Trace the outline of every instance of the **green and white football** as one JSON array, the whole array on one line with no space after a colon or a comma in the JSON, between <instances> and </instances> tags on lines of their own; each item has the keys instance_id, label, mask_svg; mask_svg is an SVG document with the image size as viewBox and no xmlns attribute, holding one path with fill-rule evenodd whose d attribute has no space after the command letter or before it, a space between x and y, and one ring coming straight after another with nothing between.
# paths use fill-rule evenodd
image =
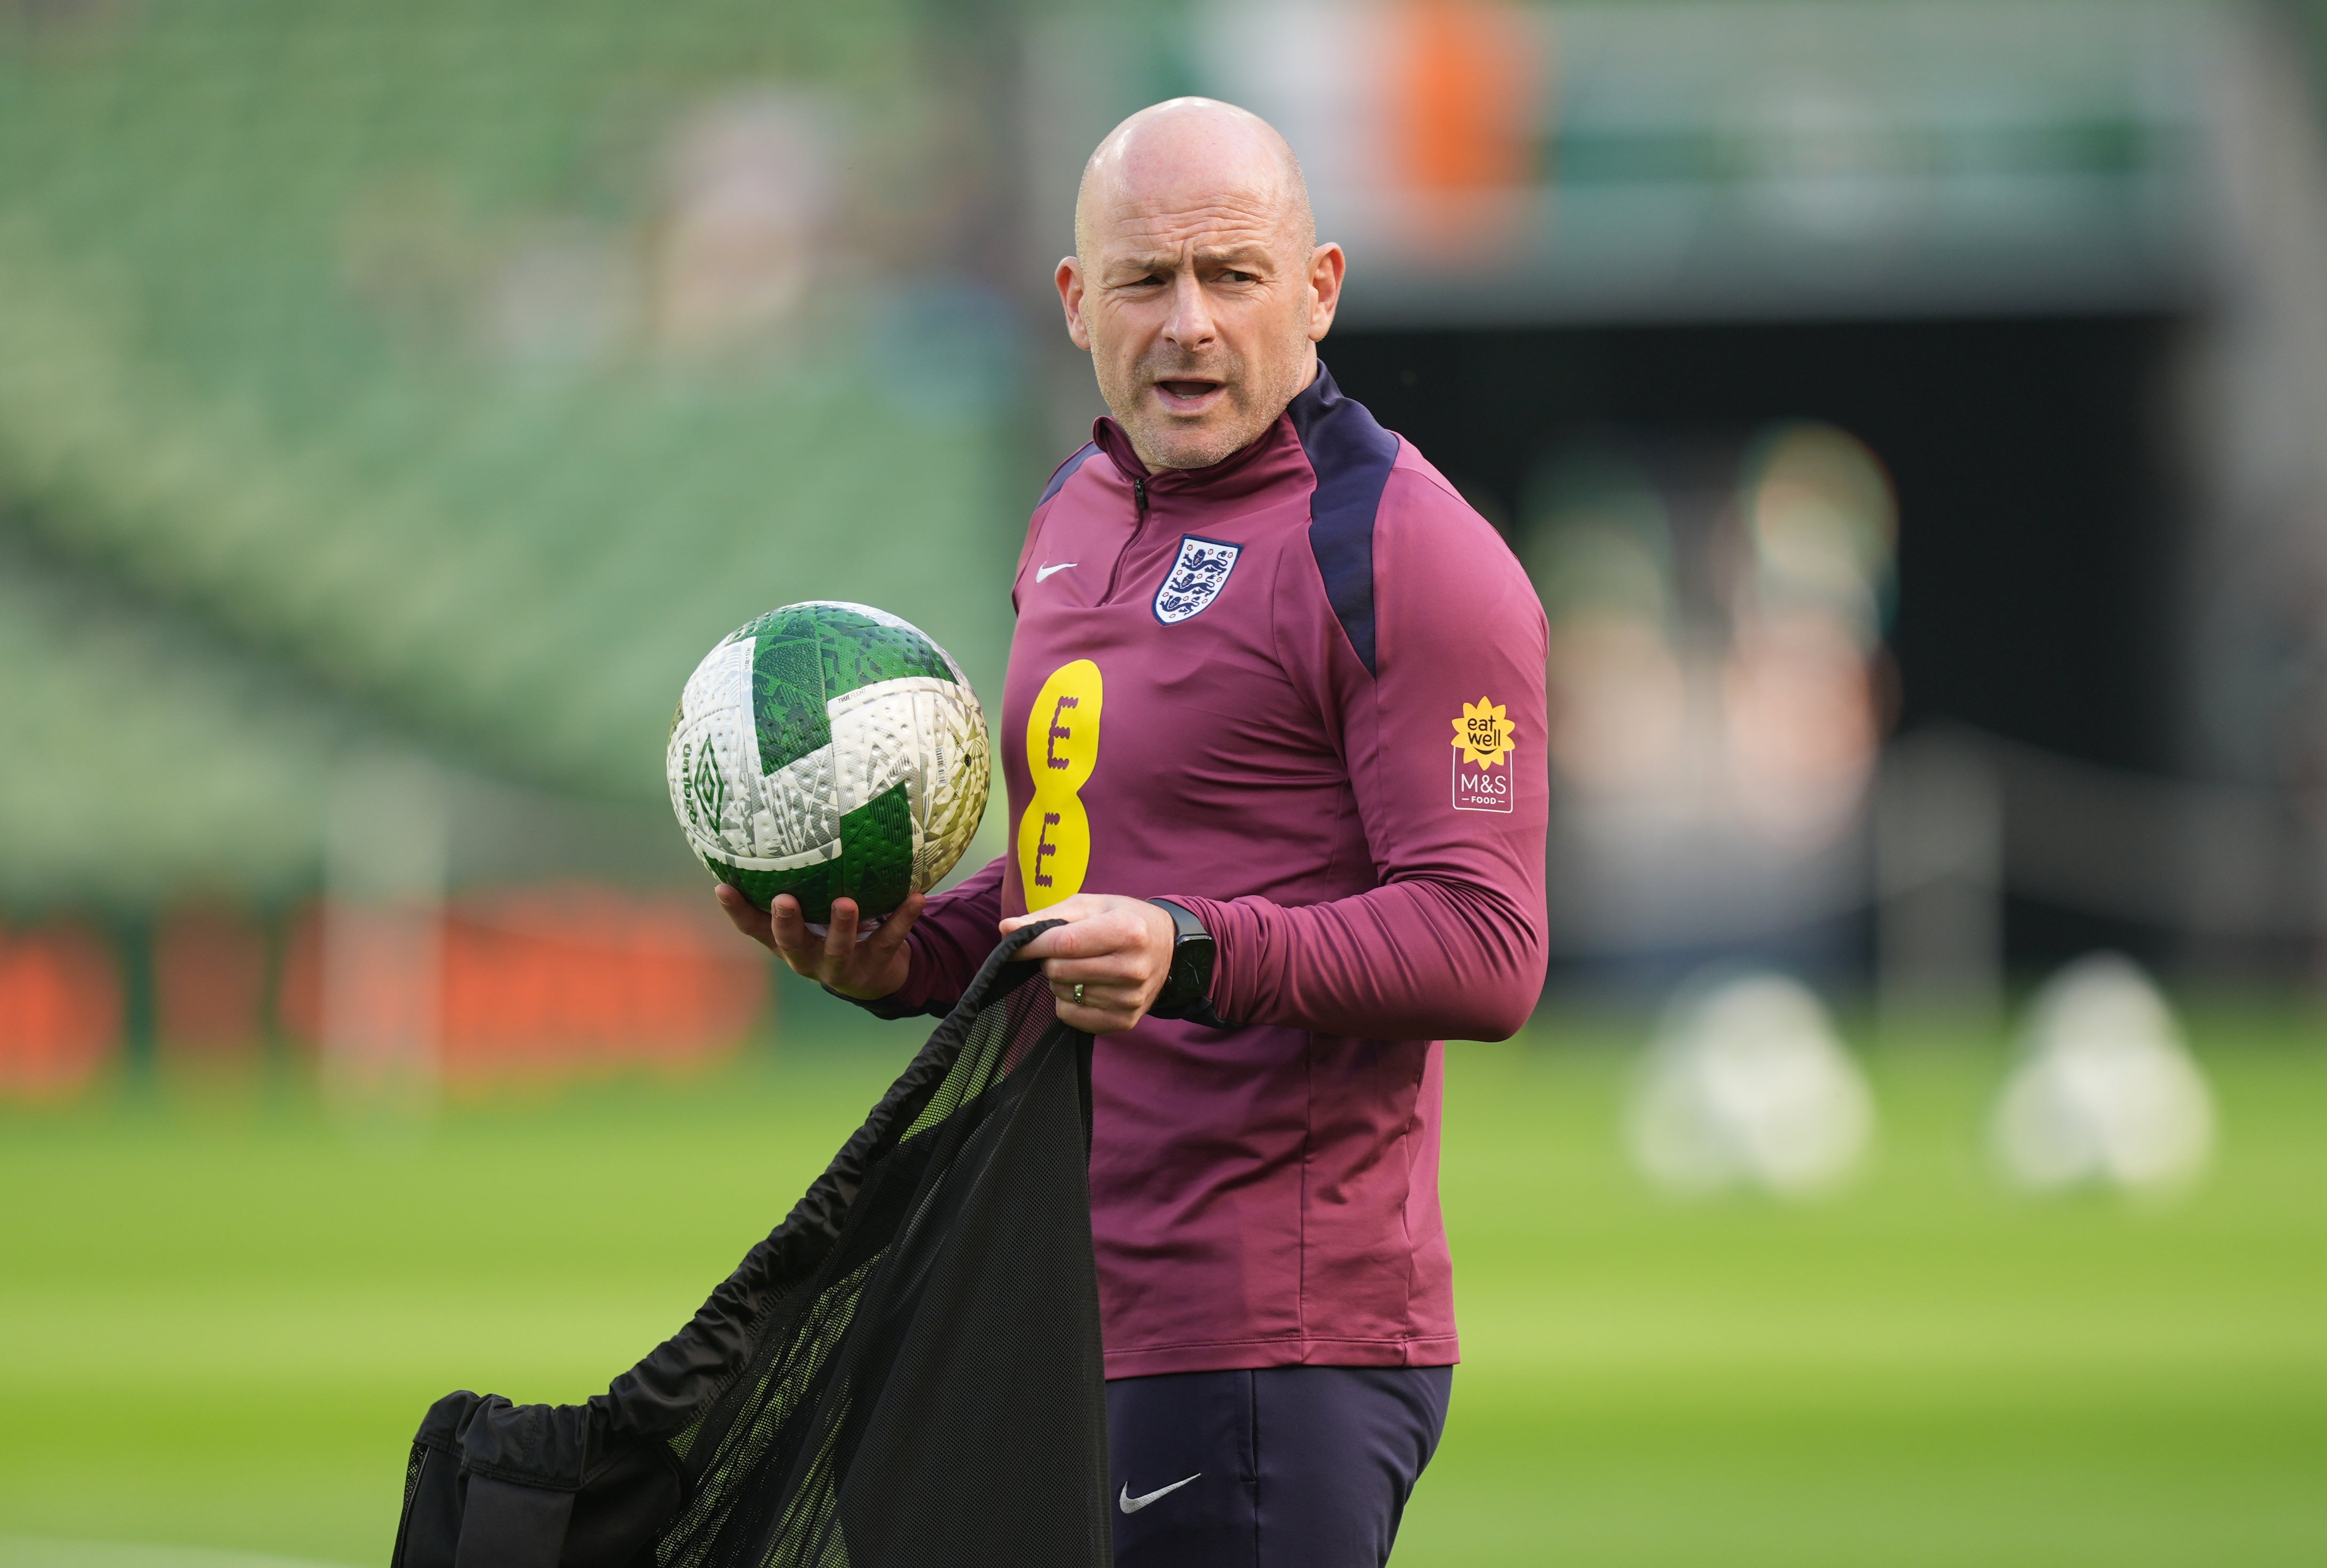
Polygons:
<instances>
[{"instance_id":1,"label":"green and white football","mask_svg":"<svg viewBox=\"0 0 2327 1568\"><path fill-rule=\"evenodd\" d=\"M990 750L981 706L962 671L938 644L903 620L864 605L810 601L771 611L724 639L687 681L669 737L666 765L674 809L692 849L714 873L765 909L778 894L793 894L809 922L826 922L834 898L849 896L867 916L888 914L912 891L928 891L954 866L972 839L987 798Z\"/></svg>"}]
</instances>

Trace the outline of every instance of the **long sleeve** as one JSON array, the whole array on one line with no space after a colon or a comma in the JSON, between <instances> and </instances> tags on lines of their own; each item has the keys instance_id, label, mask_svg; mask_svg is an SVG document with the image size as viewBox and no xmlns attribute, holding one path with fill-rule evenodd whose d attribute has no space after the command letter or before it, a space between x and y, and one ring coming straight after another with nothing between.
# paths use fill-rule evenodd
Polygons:
<instances>
[{"instance_id":1,"label":"long sleeve","mask_svg":"<svg viewBox=\"0 0 2327 1568\"><path fill-rule=\"evenodd\" d=\"M1368 672L1340 613L1316 581L1279 584L1276 611L1281 658L1309 687L1322 716L1337 724L1377 882L1375 890L1319 904L1289 908L1256 896L1226 901L1175 894L1213 933L1218 950L1210 1001L1222 1018L1371 1039L1505 1039L1522 1025L1538 999L1546 964L1545 855L1547 808L1545 675L1547 633L1540 602L1502 540L1430 470L1416 460L1398 463L1385 489L1373 536L1371 623L1377 669Z\"/></svg>"}]
</instances>

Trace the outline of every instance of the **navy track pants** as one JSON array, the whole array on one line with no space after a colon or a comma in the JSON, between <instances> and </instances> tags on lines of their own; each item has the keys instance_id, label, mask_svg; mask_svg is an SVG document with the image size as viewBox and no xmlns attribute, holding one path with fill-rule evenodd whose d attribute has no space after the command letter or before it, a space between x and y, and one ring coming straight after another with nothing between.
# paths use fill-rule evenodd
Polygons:
<instances>
[{"instance_id":1,"label":"navy track pants","mask_svg":"<svg viewBox=\"0 0 2327 1568\"><path fill-rule=\"evenodd\" d=\"M1117 1507L1113 1523L1116 1568L1379 1568L1387 1562L1405 1506L1444 1432L1453 1368L1287 1367L1173 1374L1110 1380L1107 1386L1111 1461Z\"/></svg>"}]
</instances>

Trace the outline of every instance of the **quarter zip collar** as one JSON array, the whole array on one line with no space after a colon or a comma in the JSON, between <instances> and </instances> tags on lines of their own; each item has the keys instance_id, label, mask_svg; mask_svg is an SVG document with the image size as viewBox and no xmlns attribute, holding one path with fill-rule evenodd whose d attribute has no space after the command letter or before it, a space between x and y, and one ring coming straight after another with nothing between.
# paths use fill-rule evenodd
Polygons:
<instances>
[{"instance_id":1,"label":"quarter zip collar","mask_svg":"<svg viewBox=\"0 0 2327 1568\"><path fill-rule=\"evenodd\" d=\"M1201 497L1205 502L1227 501L1266 488L1283 477L1270 460L1299 453L1300 443L1292 415L1311 405L1320 408L1341 400L1339 390L1321 359L1315 377L1288 408L1244 447L1218 462L1203 468L1148 472L1121 425L1108 415L1094 421L1092 440L1132 490L1139 514L1173 498Z\"/></svg>"}]
</instances>

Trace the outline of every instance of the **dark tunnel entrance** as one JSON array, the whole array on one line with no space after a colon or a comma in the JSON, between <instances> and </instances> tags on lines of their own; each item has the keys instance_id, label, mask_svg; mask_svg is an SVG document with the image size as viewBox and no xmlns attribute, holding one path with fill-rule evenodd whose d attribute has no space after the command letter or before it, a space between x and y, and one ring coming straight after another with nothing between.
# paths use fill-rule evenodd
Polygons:
<instances>
[{"instance_id":1,"label":"dark tunnel entrance","mask_svg":"<svg viewBox=\"0 0 2327 1568\"><path fill-rule=\"evenodd\" d=\"M1467 330L1337 331L1323 349L1339 383L1409 439L1502 528L1525 535L1529 477L1549 452L1594 430L1672 440L1739 441L1772 420L1815 419L1840 427L1868 445L1889 471L1899 501L1896 599L1884 637L1897 670L1895 733L1949 720L2089 761L2126 769L2171 770L2178 733L2175 636L2181 503L2168 395L2179 331L2171 317L2140 316L1952 321ZM2101 944L2158 957L2164 934L2014 900L2006 909L2006 954L2016 967L2047 964Z\"/></svg>"}]
</instances>

